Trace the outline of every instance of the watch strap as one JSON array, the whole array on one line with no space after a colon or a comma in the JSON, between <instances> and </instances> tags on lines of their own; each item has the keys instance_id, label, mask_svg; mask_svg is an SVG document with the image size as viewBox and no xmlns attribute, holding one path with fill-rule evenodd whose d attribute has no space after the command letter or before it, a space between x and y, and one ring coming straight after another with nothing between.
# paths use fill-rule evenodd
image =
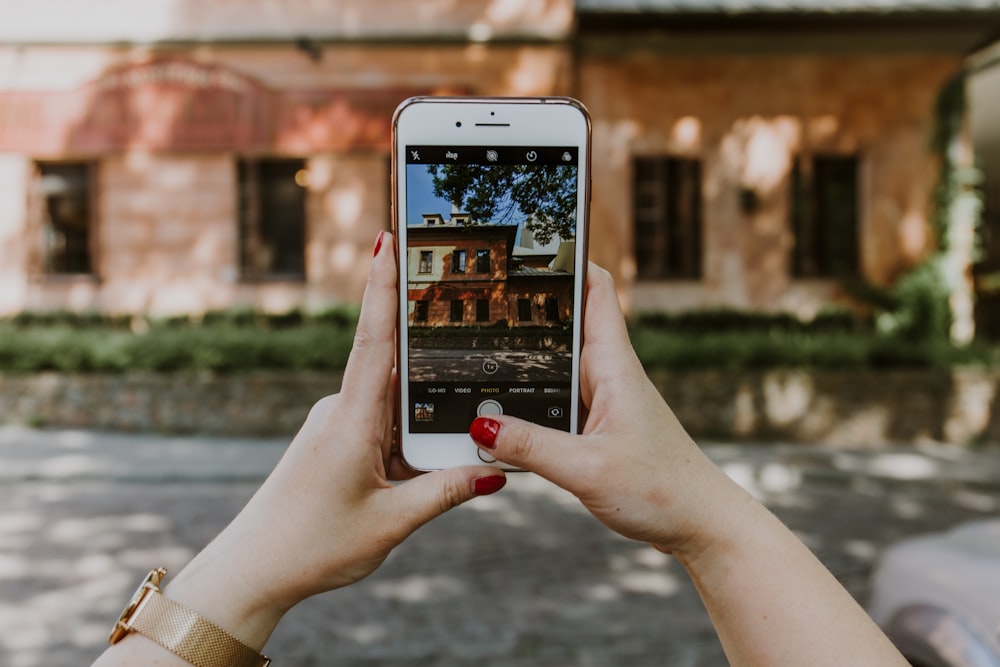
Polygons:
<instances>
[{"instance_id":1,"label":"watch strap","mask_svg":"<svg viewBox=\"0 0 1000 667\"><path fill-rule=\"evenodd\" d=\"M242 642L225 630L191 610L169 599L155 589L149 592L129 623L130 628L152 640L197 667L268 667L270 660Z\"/></svg>"}]
</instances>

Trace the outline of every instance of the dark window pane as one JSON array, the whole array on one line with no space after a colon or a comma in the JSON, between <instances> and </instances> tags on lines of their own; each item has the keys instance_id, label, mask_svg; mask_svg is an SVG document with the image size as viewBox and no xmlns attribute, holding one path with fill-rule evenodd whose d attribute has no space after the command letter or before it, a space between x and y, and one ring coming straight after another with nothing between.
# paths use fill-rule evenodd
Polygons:
<instances>
[{"instance_id":1,"label":"dark window pane","mask_svg":"<svg viewBox=\"0 0 1000 667\"><path fill-rule=\"evenodd\" d=\"M633 202L634 212L635 256L639 278L697 278L701 276L702 235L701 226L701 165L699 160L668 157L638 158L634 161Z\"/></svg>"},{"instance_id":2,"label":"dark window pane","mask_svg":"<svg viewBox=\"0 0 1000 667\"><path fill-rule=\"evenodd\" d=\"M517 299L518 318L519 322L531 321L531 305L529 299L521 298Z\"/></svg>"},{"instance_id":3,"label":"dark window pane","mask_svg":"<svg viewBox=\"0 0 1000 667\"><path fill-rule=\"evenodd\" d=\"M301 160L240 160L238 167L239 176L241 267L244 275L253 276L277 275L303 277L305 273L305 225L306 189L298 183L302 181L300 173L305 171L305 162Z\"/></svg>"},{"instance_id":4,"label":"dark window pane","mask_svg":"<svg viewBox=\"0 0 1000 667\"><path fill-rule=\"evenodd\" d=\"M491 264L491 251L488 249L477 249L476 254L476 273L489 273L492 271Z\"/></svg>"},{"instance_id":5,"label":"dark window pane","mask_svg":"<svg viewBox=\"0 0 1000 667\"><path fill-rule=\"evenodd\" d=\"M418 270L418 273L425 274L432 272L433 251L420 251Z\"/></svg>"},{"instance_id":6,"label":"dark window pane","mask_svg":"<svg viewBox=\"0 0 1000 667\"><path fill-rule=\"evenodd\" d=\"M416 322L426 322L428 319L429 302L426 300L419 300L415 302L413 321Z\"/></svg>"},{"instance_id":7,"label":"dark window pane","mask_svg":"<svg viewBox=\"0 0 1000 667\"><path fill-rule=\"evenodd\" d=\"M452 254L452 273L465 273L466 267L467 251L464 249L455 249Z\"/></svg>"},{"instance_id":8,"label":"dark window pane","mask_svg":"<svg viewBox=\"0 0 1000 667\"><path fill-rule=\"evenodd\" d=\"M87 274L93 271L91 255L92 208L90 199L91 185L91 166L85 163L67 164L38 164L41 186L45 202L43 229L44 256L43 263L45 272L56 274Z\"/></svg>"},{"instance_id":9,"label":"dark window pane","mask_svg":"<svg viewBox=\"0 0 1000 667\"><path fill-rule=\"evenodd\" d=\"M545 300L545 313L546 321L551 322L560 322L558 303L558 299L554 297L547 297Z\"/></svg>"},{"instance_id":10,"label":"dark window pane","mask_svg":"<svg viewBox=\"0 0 1000 667\"><path fill-rule=\"evenodd\" d=\"M464 318L464 300L452 300L450 306L450 322L462 322Z\"/></svg>"},{"instance_id":11,"label":"dark window pane","mask_svg":"<svg viewBox=\"0 0 1000 667\"><path fill-rule=\"evenodd\" d=\"M809 160L799 159L794 166L791 177L791 197L792 230L795 237L795 244L792 259L793 275L805 277L831 277L857 274L859 264L858 239L858 161L856 157L820 156Z\"/></svg>"},{"instance_id":12,"label":"dark window pane","mask_svg":"<svg viewBox=\"0 0 1000 667\"><path fill-rule=\"evenodd\" d=\"M482 322L489 321L489 299L476 299L476 322Z\"/></svg>"}]
</instances>

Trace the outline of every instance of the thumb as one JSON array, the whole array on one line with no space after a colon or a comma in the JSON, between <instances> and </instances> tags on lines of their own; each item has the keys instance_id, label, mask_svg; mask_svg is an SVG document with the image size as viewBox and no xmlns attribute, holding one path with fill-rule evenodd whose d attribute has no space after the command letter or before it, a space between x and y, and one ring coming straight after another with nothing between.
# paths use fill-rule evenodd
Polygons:
<instances>
[{"instance_id":1,"label":"thumb","mask_svg":"<svg viewBox=\"0 0 1000 667\"><path fill-rule=\"evenodd\" d=\"M568 472L567 467L580 449L579 437L565 432L542 426L513 417L512 416L477 417L470 425L470 435L482 449L487 450L499 460L535 473L565 488L565 483Z\"/></svg>"},{"instance_id":2,"label":"thumb","mask_svg":"<svg viewBox=\"0 0 1000 667\"><path fill-rule=\"evenodd\" d=\"M499 491L506 483L506 477L503 471L497 468L485 466L464 466L425 473L396 486L387 494L392 504L390 516L400 517L405 534L409 534L427 522L477 496L488 495Z\"/></svg>"}]
</instances>

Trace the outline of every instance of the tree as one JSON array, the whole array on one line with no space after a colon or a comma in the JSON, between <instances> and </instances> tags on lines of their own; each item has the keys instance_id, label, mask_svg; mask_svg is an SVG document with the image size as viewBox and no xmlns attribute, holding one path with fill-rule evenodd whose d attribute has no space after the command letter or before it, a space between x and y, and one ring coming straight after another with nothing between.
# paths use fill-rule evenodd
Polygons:
<instances>
[{"instance_id":1,"label":"tree","mask_svg":"<svg viewBox=\"0 0 1000 667\"><path fill-rule=\"evenodd\" d=\"M567 241L575 238L577 191L577 167L573 165L505 165L449 164L445 165L430 165L428 169L433 178L434 195L454 203L470 216L470 224L509 224L517 221L518 212L525 217L525 226L541 244L547 244L554 236Z\"/></svg>"}]
</instances>

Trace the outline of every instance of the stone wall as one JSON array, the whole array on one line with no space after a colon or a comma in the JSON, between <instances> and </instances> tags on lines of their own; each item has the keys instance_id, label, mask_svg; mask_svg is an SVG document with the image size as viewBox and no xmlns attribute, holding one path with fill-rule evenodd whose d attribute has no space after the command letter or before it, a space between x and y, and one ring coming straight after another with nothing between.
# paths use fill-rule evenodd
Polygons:
<instances>
[{"instance_id":1,"label":"stone wall","mask_svg":"<svg viewBox=\"0 0 1000 667\"><path fill-rule=\"evenodd\" d=\"M650 376L695 438L749 441L819 442L854 447L933 441L1000 444L1000 371L962 369L953 371L900 370L886 371L808 371L786 370L733 372L714 371L654 372ZM56 374L0 376L0 422L45 426L138 431L240 435L292 435L316 400L339 389L339 374L258 372L232 375L190 374L131 374L123 376L68 376Z\"/></svg>"}]
</instances>

